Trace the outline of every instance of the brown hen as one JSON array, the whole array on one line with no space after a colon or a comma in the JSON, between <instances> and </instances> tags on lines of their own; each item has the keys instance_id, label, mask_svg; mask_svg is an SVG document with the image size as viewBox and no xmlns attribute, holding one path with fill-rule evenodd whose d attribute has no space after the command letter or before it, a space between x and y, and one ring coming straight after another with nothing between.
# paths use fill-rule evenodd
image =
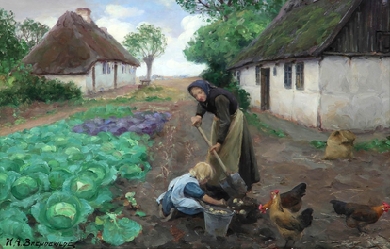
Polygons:
<instances>
[{"instance_id":1,"label":"brown hen","mask_svg":"<svg viewBox=\"0 0 390 249\"><path fill-rule=\"evenodd\" d=\"M379 206L371 206L353 203L347 203L342 201L336 200L331 200L330 203L332 203L334 211L338 214L342 215L346 215L346 223L349 227L353 228L357 228L360 232L364 233L368 232L363 229L368 224L372 224L377 222L384 212L388 212L390 208L388 204L384 202Z\"/></svg>"},{"instance_id":2,"label":"brown hen","mask_svg":"<svg viewBox=\"0 0 390 249\"><path fill-rule=\"evenodd\" d=\"M300 184L296 186L292 189L286 192L280 194L282 205L283 208L287 208L292 212L297 212L301 209L302 203L302 198L305 194L306 190L306 184L304 183L300 183ZM260 205L259 209L264 214L269 207L269 206L272 201L272 198L269 202L264 205Z\"/></svg>"},{"instance_id":3,"label":"brown hen","mask_svg":"<svg viewBox=\"0 0 390 249\"><path fill-rule=\"evenodd\" d=\"M313 218L313 208L307 208L298 215L294 215L292 212L285 208L283 208L281 199L278 189L270 193L271 200L271 204L269 206L269 216L271 221L277 228L279 232L283 237L285 241L285 248L289 242L292 241L292 246L303 237L303 230L312 224Z\"/></svg>"}]
</instances>

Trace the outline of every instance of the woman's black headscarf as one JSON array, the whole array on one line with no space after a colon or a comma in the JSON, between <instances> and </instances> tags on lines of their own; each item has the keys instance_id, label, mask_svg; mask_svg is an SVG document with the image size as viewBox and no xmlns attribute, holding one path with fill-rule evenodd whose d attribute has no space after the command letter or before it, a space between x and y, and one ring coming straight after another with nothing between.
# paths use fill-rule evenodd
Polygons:
<instances>
[{"instance_id":1,"label":"woman's black headscarf","mask_svg":"<svg viewBox=\"0 0 390 249\"><path fill-rule=\"evenodd\" d=\"M194 87L198 87L202 89L205 93L207 98L209 96L210 88L212 87L208 81L202 80L197 80L193 82L187 87L188 92L191 94L191 89Z\"/></svg>"}]
</instances>

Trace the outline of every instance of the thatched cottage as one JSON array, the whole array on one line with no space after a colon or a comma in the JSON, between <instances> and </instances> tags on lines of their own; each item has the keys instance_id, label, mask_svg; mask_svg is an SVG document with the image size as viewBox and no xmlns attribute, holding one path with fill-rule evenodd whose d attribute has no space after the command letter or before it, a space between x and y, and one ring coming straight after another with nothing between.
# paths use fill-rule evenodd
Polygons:
<instances>
[{"instance_id":1,"label":"thatched cottage","mask_svg":"<svg viewBox=\"0 0 390 249\"><path fill-rule=\"evenodd\" d=\"M76 12L68 11L59 18L56 25L47 33L39 44L37 44L23 60L27 64L31 64L33 69L33 74L45 76L50 79L56 78L65 82L72 81L81 88L84 93L102 91L136 83L136 70L140 65L139 61L135 58L103 28L99 28L90 18L90 10L87 8L77 8Z\"/></svg>"},{"instance_id":2,"label":"thatched cottage","mask_svg":"<svg viewBox=\"0 0 390 249\"><path fill-rule=\"evenodd\" d=\"M390 127L390 4L388 0L290 0L284 6L280 13L266 29L230 63L229 69L235 72L242 87L251 93L253 106L304 125L326 129L343 129L372 130L379 127Z\"/></svg>"}]
</instances>

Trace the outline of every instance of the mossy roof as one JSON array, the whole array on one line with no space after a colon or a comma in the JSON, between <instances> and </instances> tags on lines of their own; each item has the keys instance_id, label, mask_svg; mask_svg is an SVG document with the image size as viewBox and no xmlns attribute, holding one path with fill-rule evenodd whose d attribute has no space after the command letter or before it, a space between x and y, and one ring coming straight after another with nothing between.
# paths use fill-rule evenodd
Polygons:
<instances>
[{"instance_id":1,"label":"mossy roof","mask_svg":"<svg viewBox=\"0 0 390 249\"><path fill-rule=\"evenodd\" d=\"M240 52L240 54L229 63L229 70L249 64L264 61L271 61L280 59L304 57L316 57L330 45L343 26L348 22L350 17L353 12L360 4L362 0L319 0L315 2L311 1L301 6L293 8L287 12L279 19L274 21L247 47Z\"/></svg>"},{"instance_id":2,"label":"mossy roof","mask_svg":"<svg viewBox=\"0 0 390 249\"><path fill-rule=\"evenodd\" d=\"M35 46L23 60L24 63L32 65L34 74L41 75L53 74L56 75L82 74L87 74L92 65L97 61L120 61L137 67L140 65L139 61L135 58L118 42L110 35L105 32L92 22L88 23L79 15L72 11L68 11L58 18L57 23L44 37L40 43Z\"/></svg>"}]
</instances>

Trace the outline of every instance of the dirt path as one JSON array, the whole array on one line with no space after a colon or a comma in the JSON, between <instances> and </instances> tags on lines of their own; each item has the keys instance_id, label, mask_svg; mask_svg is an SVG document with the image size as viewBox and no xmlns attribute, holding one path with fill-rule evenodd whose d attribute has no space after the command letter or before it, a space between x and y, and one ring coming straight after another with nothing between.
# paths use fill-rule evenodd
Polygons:
<instances>
[{"instance_id":1,"label":"dirt path","mask_svg":"<svg viewBox=\"0 0 390 249\"><path fill-rule=\"evenodd\" d=\"M332 161L320 160L324 152L315 148L308 143L310 139L321 135L311 129L310 133L303 126L293 130L296 138L300 137L300 133L305 139L295 139L291 136L279 138L250 127L261 177L261 181L253 186L253 191L248 196L263 204L268 200L269 190L278 189L282 192L290 189L302 181L308 185L303 206L314 208L314 220L312 225L304 231L304 236L298 244L299 248L390 248L390 215L386 214L376 223L369 226L370 232L367 236L361 237L357 230L346 227L344 218L335 214L329 202L333 198L367 204L379 204L383 201L390 202L390 153L358 152L352 160L336 160ZM167 101L143 103L133 103L137 108L170 111L173 117L166 125L163 133L157 136L150 152L152 169L149 173L145 182L132 182L122 186L123 191L134 191L141 210L147 213L146 217L135 216L128 210L125 215L139 222L143 226L142 234L122 247L115 247L103 243L96 245L81 243L77 248L226 248L277 248L284 244L276 229L270 222L267 213L256 216L257 222L248 225L234 219L226 237L217 239L209 237L204 231L204 221L202 217L182 217L165 223L158 219L155 198L166 189L170 180L176 176L181 175L197 162L204 161L207 149L203 140L197 130L189 125L189 121L195 110L196 102L185 93L186 87L193 79L157 81L156 85L176 88L181 93L177 101L171 102ZM26 123L10 127L4 126L3 113L1 123L0 134L5 135L15 131L55 122L83 109L73 109L68 106L38 105L23 111L20 115L26 114ZM207 114L203 123L204 130L208 135L212 116ZM270 118L269 125L279 127L290 124ZM109 92L110 97L127 94L122 88L116 92ZM32 119L37 112L44 116L36 119ZM104 97L103 93L94 97ZM56 113L48 115L53 109Z\"/></svg>"},{"instance_id":2,"label":"dirt path","mask_svg":"<svg viewBox=\"0 0 390 249\"><path fill-rule=\"evenodd\" d=\"M4 136L14 132L21 131L25 129L30 129L36 126L45 125L51 124L63 119L65 119L74 114L78 112L84 111L88 110L85 108L74 108L70 109L66 108L68 109L61 110L57 112L54 114L42 117L35 119L28 120L28 122L22 124L9 126L3 126L0 130L0 136Z\"/></svg>"}]
</instances>

